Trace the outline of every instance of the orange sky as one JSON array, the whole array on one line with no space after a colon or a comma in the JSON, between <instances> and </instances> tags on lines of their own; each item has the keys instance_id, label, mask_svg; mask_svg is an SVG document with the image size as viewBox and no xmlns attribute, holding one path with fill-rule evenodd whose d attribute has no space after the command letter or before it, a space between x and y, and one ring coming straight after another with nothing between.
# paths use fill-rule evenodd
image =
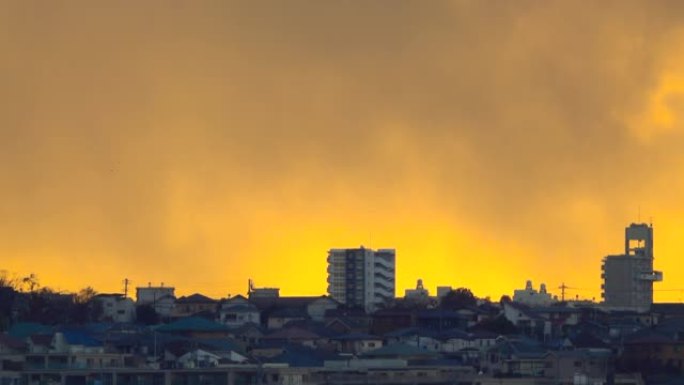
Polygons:
<instances>
[{"instance_id":1,"label":"orange sky","mask_svg":"<svg viewBox=\"0 0 684 385\"><path fill-rule=\"evenodd\" d=\"M283 294L323 294L326 287L326 254L329 247L396 247L398 295L421 278L432 292L437 285L468 286L479 296L510 294L530 279L554 289L563 282L574 288L568 295L599 299L601 257L622 252L624 227L635 220L654 221L656 267L664 271L665 281L656 285L657 301L684 301L684 270L679 257L684 249L684 126L684 3L649 1L560 2L402 1L353 2L287 1L144 1L20 1L0 3L0 268L21 277L34 272L43 284L70 291L90 285L103 292L119 291L126 276L136 285L164 282L182 295L198 291L217 297L245 292L250 276L258 286L279 286Z\"/></svg>"}]
</instances>

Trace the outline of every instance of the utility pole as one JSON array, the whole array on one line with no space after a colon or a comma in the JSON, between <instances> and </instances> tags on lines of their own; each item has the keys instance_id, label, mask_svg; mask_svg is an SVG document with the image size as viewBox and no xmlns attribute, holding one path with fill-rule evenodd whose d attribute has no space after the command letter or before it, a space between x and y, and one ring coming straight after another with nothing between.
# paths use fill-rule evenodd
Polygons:
<instances>
[{"instance_id":1,"label":"utility pole","mask_svg":"<svg viewBox=\"0 0 684 385\"><path fill-rule=\"evenodd\" d=\"M569 288L569 287L564 284L566 283L562 283L560 287L559 285L559 289L561 289L561 301L564 302L565 302L565 290Z\"/></svg>"},{"instance_id":2,"label":"utility pole","mask_svg":"<svg viewBox=\"0 0 684 385\"><path fill-rule=\"evenodd\" d=\"M124 285L124 298L127 298L128 288L128 284L129 286L130 280L127 278L126 277L123 281Z\"/></svg>"}]
</instances>

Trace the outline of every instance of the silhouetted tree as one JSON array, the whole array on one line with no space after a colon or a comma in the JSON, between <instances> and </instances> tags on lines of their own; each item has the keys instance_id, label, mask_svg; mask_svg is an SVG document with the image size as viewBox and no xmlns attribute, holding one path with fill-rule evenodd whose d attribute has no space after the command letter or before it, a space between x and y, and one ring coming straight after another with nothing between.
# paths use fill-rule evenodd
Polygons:
<instances>
[{"instance_id":1,"label":"silhouetted tree","mask_svg":"<svg viewBox=\"0 0 684 385\"><path fill-rule=\"evenodd\" d=\"M504 315L500 315L493 318L486 319L475 325L474 329L479 330L486 331L502 335L517 334L518 330L513 323L511 323Z\"/></svg>"},{"instance_id":2,"label":"silhouetted tree","mask_svg":"<svg viewBox=\"0 0 684 385\"><path fill-rule=\"evenodd\" d=\"M509 303L513 300L507 295L502 295L499 302L502 306L505 303Z\"/></svg>"},{"instance_id":3,"label":"silhouetted tree","mask_svg":"<svg viewBox=\"0 0 684 385\"><path fill-rule=\"evenodd\" d=\"M72 304L70 315L70 322L80 324L91 322L97 322L102 314L103 310L100 302L94 299L97 293L92 287L87 287L80 290L75 296L73 306Z\"/></svg>"},{"instance_id":4,"label":"silhouetted tree","mask_svg":"<svg viewBox=\"0 0 684 385\"><path fill-rule=\"evenodd\" d=\"M14 303L16 295L16 288L17 284L16 279L9 277L6 271L0 271L0 331L4 331L7 330L12 322Z\"/></svg>"},{"instance_id":5,"label":"silhouetted tree","mask_svg":"<svg viewBox=\"0 0 684 385\"><path fill-rule=\"evenodd\" d=\"M29 276L22 278L21 282L25 289L28 289L28 292L33 293L36 289L40 287L39 281L36 275L32 273Z\"/></svg>"},{"instance_id":6,"label":"silhouetted tree","mask_svg":"<svg viewBox=\"0 0 684 385\"><path fill-rule=\"evenodd\" d=\"M477 300L473 294L469 289L465 288L458 288L447 293L441 301L440 306L441 308L451 310L457 310L478 305L477 304Z\"/></svg>"},{"instance_id":7,"label":"silhouetted tree","mask_svg":"<svg viewBox=\"0 0 684 385\"><path fill-rule=\"evenodd\" d=\"M159 323L159 316L156 311L152 306L148 305L141 305L136 307L136 318L137 322L142 324L149 325L153 325Z\"/></svg>"}]
</instances>

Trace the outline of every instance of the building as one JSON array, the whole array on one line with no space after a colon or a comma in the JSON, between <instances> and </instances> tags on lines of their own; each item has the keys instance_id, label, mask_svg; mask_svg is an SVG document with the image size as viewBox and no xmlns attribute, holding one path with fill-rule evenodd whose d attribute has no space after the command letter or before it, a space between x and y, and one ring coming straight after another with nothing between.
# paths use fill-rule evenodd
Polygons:
<instances>
[{"instance_id":1,"label":"building","mask_svg":"<svg viewBox=\"0 0 684 385\"><path fill-rule=\"evenodd\" d=\"M546 306L550 305L555 302L551 295L546 291L546 285L542 283L538 292L533 287L532 283L529 279L526 283L525 289L519 290L514 290L513 301L527 305L532 306Z\"/></svg>"},{"instance_id":2,"label":"building","mask_svg":"<svg viewBox=\"0 0 684 385\"><path fill-rule=\"evenodd\" d=\"M173 316L178 318L191 316L201 314L213 315L217 309L218 301L198 293L196 293L189 296L184 296L176 299L173 311Z\"/></svg>"},{"instance_id":3,"label":"building","mask_svg":"<svg viewBox=\"0 0 684 385\"><path fill-rule=\"evenodd\" d=\"M389 304L395 297L395 249L380 249L376 251L362 247L355 249L330 249L328 256L328 294L337 301L348 306L358 306L364 308L369 313Z\"/></svg>"},{"instance_id":4,"label":"building","mask_svg":"<svg viewBox=\"0 0 684 385\"><path fill-rule=\"evenodd\" d=\"M634 223L625 229L625 253L621 255L612 255L604 257L602 267L602 298L606 307L617 310L627 310L644 311L648 310L653 302L653 283L663 280L662 272L653 270L653 229L651 225Z\"/></svg>"},{"instance_id":5,"label":"building","mask_svg":"<svg viewBox=\"0 0 684 385\"><path fill-rule=\"evenodd\" d=\"M98 302L102 308L101 321L123 323L133 322L136 316L134 303L130 298L126 298L123 294L114 293L116 294L99 294L94 297L94 300Z\"/></svg>"},{"instance_id":6,"label":"building","mask_svg":"<svg viewBox=\"0 0 684 385\"><path fill-rule=\"evenodd\" d=\"M431 299L429 295L429 290L425 289L423 284L422 279L418 279L415 289L406 289L404 298L407 302L411 303L420 304L428 304Z\"/></svg>"},{"instance_id":7,"label":"building","mask_svg":"<svg viewBox=\"0 0 684 385\"><path fill-rule=\"evenodd\" d=\"M161 286L152 286L151 284L146 287L138 287L136 291L136 305L151 305L159 315L165 317L171 316L175 306L175 287L166 287L162 284Z\"/></svg>"}]
</instances>

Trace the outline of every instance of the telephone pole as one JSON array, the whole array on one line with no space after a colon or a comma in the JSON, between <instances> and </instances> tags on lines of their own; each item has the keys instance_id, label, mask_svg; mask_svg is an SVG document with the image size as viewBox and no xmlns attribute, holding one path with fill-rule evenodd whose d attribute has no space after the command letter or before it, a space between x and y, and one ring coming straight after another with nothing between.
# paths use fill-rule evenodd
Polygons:
<instances>
[{"instance_id":1,"label":"telephone pole","mask_svg":"<svg viewBox=\"0 0 684 385\"><path fill-rule=\"evenodd\" d=\"M128 288L128 284L129 286L130 280L127 278L126 277L123 281L124 285L124 298L127 298Z\"/></svg>"}]
</instances>

